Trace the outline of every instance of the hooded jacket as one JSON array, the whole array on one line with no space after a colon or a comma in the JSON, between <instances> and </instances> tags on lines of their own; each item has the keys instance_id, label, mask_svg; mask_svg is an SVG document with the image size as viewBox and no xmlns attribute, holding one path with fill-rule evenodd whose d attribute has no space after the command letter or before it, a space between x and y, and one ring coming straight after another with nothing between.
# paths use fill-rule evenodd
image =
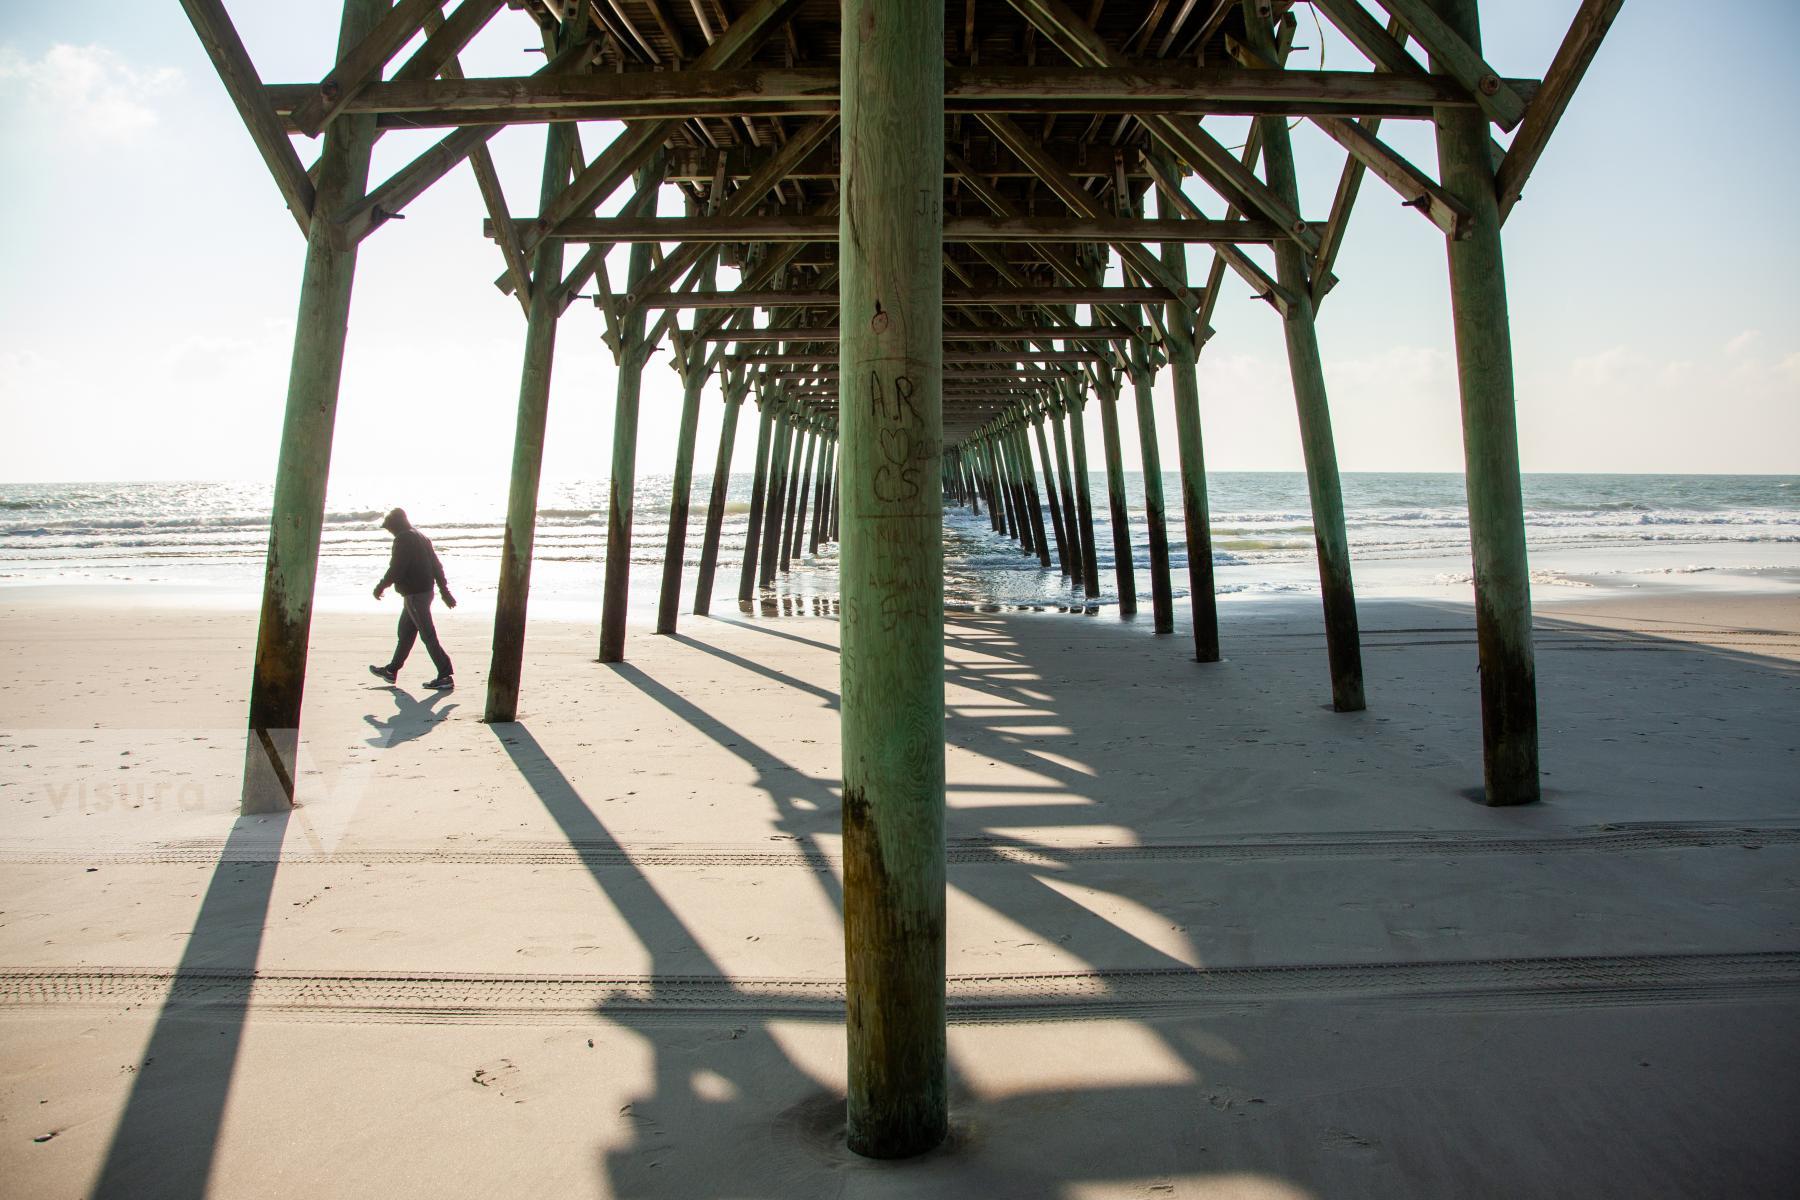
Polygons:
<instances>
[{"instance_id":1,"label":"hooded jacket","mask_svg":"<svg viewBox=\"0 0 1800 1200\"><path fill-rule=\"evenodd\" d=\"M392 585L401 596L430 593L434 584L441 590L448 590L442 566L428 538L408 523L403 515L397 511L388 515L383 527L394 534L394 538L389 567L379 586L383 588Z\"/></svg>"}]
</instances>

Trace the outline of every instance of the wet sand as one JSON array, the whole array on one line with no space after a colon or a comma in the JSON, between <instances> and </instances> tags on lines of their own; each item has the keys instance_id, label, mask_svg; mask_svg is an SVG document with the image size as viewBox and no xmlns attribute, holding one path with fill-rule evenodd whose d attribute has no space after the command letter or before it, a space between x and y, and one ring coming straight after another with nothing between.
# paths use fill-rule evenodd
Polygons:
<instances>
[{"instance_id":1,"label":"wet sand","mask_svg":"<svg viewBox=\"0 0 1800 1200\"><path fill-rule=\"evenodd\" d=\"M0 599L0 1176L17 1196L323 1195L1320 1197L1785 1195L1800 1163L1800 647L1800 597L1682 593L1545 604L1537 616L1546 801L1522 810L1481 807L1474 636L1467 605L1383 600L1362 605L1369 712L1332 713L1316 601L1227 604L1224 664L1189 662L1184 609L1173 638L1112 616L953 614L948 629L950 1012L955 1134L946 1150L909 1164L866 1164L838 1146L842 1056L835 623L825 618L686 620L678 639L633 627L626 665L595 664L595 630L545 621L532 629L519 723L481 724L485 617L466 606L441 618L462 688L434 699L421 653L392 690L366 674L390 647L391 618L328 613L315 626L300 807L285 819L235 817L253 612L79 603L20 589Z\"/></svg>"}]
</instances>

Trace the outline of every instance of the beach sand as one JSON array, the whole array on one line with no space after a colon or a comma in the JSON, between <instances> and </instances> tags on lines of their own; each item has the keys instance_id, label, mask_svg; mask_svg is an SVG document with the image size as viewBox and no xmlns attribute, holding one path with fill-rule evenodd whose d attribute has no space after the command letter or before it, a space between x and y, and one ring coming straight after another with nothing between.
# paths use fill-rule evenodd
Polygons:
<instances>
[{"instance_id":1,"label":"beach sand","mask_svg":"<svg viewBox=\"0 0 1800 1200\"><path fill-rule=\"evenodd\" d=\"M393 615L324 613L314 626L300 806L289 817L236 817L253 612L134 604L42 588L0 595L0 1189L10 1196L1225 1197L1789 1196L1800 1161L1800 599L1791 594L1600 594L1538 610L1544 802L1524 809L1482 807L1473 619L1467 604L1385 601L1362 605L1369 711L1332 713L1317 601L1230 603L1221 617L1227 662L1193 664L1184 611L1174 638L1113 616L953 614L948 622L949 948L953 1137L944 1150L909 1163L871 1164L843 1151L835 621L685 619L677 639L633 627L625 665L597 665L594 628L540 621L530 634L519 723L481 724L487 619L467 606L440 618L461 690L433 699L421 651L392 691L365 672L390 649Z\"/></svg>"}]
</instances>

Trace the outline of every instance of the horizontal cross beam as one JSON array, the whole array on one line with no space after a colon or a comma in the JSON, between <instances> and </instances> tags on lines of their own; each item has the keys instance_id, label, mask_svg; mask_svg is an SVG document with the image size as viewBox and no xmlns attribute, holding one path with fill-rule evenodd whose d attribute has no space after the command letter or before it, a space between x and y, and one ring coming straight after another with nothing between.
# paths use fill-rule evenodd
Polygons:
<instances>
[{"instance_id":1,"label":"horizontal cross beam","mask_svg":"<svg viewBox=\"0 0 1800 1200\"><path fill-rule=\"evenodd\" d=\"M1168 290L1159 287L1047 286L974 289L946 289L942 299L945 306L973 306L1092 305L1146 303L1167 303L1175 298ZM838 307L838 293L834 290L799 290L717 291L648 295L639 302L646 309L678 308L715 309L800 307Z\"/></svg>"},{"instance_id":2,"label":"horizontal cross beam","mask_svg":"<svg viewBox=\"0 0 1800 1200\"><path fill-rule=\"evenodd\" d=\"M1148 218L948 216L943 223L943 240L953 243L1012 243L1025 242L1070 243L1167 242L1216 244L1267 244L1286 236L1286 230L1269 221ZM567 241L603 243L837 242L839 226L838 217L778 214L731 217L636 217L576 218L565 221L548 236ZM538 220L523 218L514 221L520 233L540 227ZM494 237L492 219L484 221L484 235Z\"/></svg>"},{"instance_id":3,"label":"horizontal cross beam","mask_svg":"<svg viewBox=\"0 0 1800 1200\"><path fill-rule=\"evenodd\" d=\"M1376 75L1365 72L1284 70L1274 77L1230 66L1117 68L946 67L945 100L947 112L999 112L1160 113L1180 115L1337 115L1429 119L1434 106L1475 106L1476 100L1456 81L1447 77ZM836 116L839 106L839 70L801 67L689 71L637 71L552 80L535 77L370 82L344 100L341 111L379 114L381 126L405 128L579 120L683 119L701 116ZM271 106L296 132L301 130L295 115L317 94L317 86L283 84L264 89ZM1535 80L1506 80L1509 90L1528 96L1536 89Z\"/></svg>"},{"instance_id":4,"label":"horizontal cross beam","mask_svg":"<svg viewBox=\"0 0 1800 1200\"><path fill-rule=\"evenodd\" d=\"M1097 341L1128 341L1149 336L1147 331L1117 326L1041 326L1011 327L1001 326L989 329L947 328L943 334L943 342L971 342L1070 339ZM718 331L701 334L698 340L706 342L767 343L835 343L840 339L837 327L800 328L766 328Z\"/></svg>"}]
</instances>

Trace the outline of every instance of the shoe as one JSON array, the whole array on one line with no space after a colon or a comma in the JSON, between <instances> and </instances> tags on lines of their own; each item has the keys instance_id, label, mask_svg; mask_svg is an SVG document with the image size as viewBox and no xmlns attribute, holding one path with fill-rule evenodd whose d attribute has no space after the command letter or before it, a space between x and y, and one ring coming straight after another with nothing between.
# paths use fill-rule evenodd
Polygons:
<instances>
[{"instance_id":1,"label":"shoe","mask_svg":"<svg viewBox=\"0 0 1800 1200\"><path fill-rule=\"evenodd\" d=\"M423 685L427 690L451 690L455 687L452 677L448 675L443 675L429 681Z\"/></svg>"},{"instance_id":2,"label":"shoe","mask_svg":"<svg viewBox=\"0 0 1800 1200\"><path fill-rule=\"evenodd\" d=\"M394 684L397 679L397 672L387 667L382 666L370 665L369 670L371 674L383 680L389 684Z\"/></svg>"}]
</instances>

